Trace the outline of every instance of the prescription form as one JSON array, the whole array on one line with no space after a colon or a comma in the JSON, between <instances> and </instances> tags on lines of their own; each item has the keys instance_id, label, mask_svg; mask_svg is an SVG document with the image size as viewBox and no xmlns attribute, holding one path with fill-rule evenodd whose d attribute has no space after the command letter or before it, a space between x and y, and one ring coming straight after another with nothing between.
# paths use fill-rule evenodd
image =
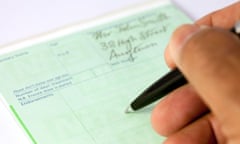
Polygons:
<instances>
[{"instance_id":1,"label":"prescription form","mask_svg":"<svg viewBox=\"0 0 240 144\"><path fill-rule=\"evenodd\" d=\"M184 23L190 23L191 21L186 15L168 1L146 6L128 14L110 18L104 22L95 23L83 26L78 26L53 33L28 44L22 44L16 45L6 51L0 51L0 91L3 99L18 123L29 138L31 143L46 144L121 144L130 144L134 143L139 144L161 143L164 139L152 130L150 120L151 106L141 111L131 114L125 114L124 111L131 101L141 93L149 85L169 70L164 61L164 50L171 35L175 28Z\"/></svg>"}]
</instances>

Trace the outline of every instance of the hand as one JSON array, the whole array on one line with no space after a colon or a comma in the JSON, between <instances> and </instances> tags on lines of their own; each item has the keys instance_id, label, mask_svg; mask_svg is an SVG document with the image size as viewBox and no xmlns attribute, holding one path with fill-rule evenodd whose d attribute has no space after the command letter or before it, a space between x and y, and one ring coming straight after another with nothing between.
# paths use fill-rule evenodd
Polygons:
<instances>
[{"instance_id":1,"label":"hand","mask_svg":"<svg viewBox=\"0 0 240 144\"><path fill-rule=\"evenodd\" d=\"M181 70L190 83L178 89L171 93L158 104L154 110L152 116L152 122L153 126L158 133L167 137L165 144L223 144L227 143L232 144L240 144L240 56L240 41L238 37L227 31L219 28L210 28L214 26L228 29L234 25L236 21L240 19L240 2L239 2L231 6L211 14L196 22L196 25L185 25L176 30L166 50L166 61L170 67L175 67L175 65ZM210 27L203 27L199 25L207 25Z\"/></svg>"}]
</instances>

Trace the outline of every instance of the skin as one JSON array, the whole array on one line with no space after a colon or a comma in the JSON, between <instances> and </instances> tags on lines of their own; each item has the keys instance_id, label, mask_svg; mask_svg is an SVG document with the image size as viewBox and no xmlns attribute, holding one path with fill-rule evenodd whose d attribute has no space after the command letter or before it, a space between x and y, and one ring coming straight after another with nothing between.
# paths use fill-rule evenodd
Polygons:
<instances>
[{"instance_id":1,"label":"skin","mask_svg":"<svg viewBox=\"0 0 240 144\"><path fill-rule=\"evenodd\" d=\"M240 85L240 40L237 36L224 29L228 29L232 27L238 19L240 21L240 1L228 7L210 14L199 20L193 25L184 25L177 29L174 33L165 52L165 58L168 65L172 68L177 66L190 83L177 89L171 93L156 106L152 114L152 123L153 127L159 134L167 137L165 144L240 144Z\"/></svg>"}]
</instances>

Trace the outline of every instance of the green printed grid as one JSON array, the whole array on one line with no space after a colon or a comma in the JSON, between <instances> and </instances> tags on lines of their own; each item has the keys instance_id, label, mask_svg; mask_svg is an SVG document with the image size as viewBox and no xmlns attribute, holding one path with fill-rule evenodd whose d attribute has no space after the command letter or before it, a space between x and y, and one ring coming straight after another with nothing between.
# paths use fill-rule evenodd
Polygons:
<instances>
[{"instance_id":1,"label":"green printed grid","mask_svg":"<svg viewBox=\"0 0 240 144\"><path fill-rule=\"evenodd\" d=\"M27 134L30 138L33 143L33 144L37 144L36 140L34 138L31 133L26 126L16 111L12 105L10 105L10 108L13 113L23 128L26 132Z\"/></svg>"}]
</instances>

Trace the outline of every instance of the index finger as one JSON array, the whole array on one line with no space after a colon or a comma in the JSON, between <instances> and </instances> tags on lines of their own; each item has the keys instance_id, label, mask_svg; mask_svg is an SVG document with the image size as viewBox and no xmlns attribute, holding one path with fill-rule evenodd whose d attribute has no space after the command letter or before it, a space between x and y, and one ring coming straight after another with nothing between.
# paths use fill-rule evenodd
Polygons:
<instances>
[{"instance_id":1,"label":"index finger","mask_svg":"<svg viewBox=\"0 0 240 144\"><path fill-rule=\"evenodd\" d=\"M205 25L217 27L229 29L230 28L236 23L236 21L240 20L240 2L237 2L225 8L214 12L202 18L195 22L197 24L201 25Z\"/></svg>"},{"instance_id":2,"label":"index finger","mask_svg":"<svg viewBox=\"0 0 240 144\"><path fill-rule=\"evenodd\" d=\"M227 7L209 14L195 22L195 24L200 25L206 25L214 27L218 27L226 29L230 29L233 25L234 26L237 21L240 20L240 2L237 2ZM167 65L171 68L175 67L175 65L172 59L169 54L169 48L167 47L164 54Z\"/></svg>"}]
</instances>

